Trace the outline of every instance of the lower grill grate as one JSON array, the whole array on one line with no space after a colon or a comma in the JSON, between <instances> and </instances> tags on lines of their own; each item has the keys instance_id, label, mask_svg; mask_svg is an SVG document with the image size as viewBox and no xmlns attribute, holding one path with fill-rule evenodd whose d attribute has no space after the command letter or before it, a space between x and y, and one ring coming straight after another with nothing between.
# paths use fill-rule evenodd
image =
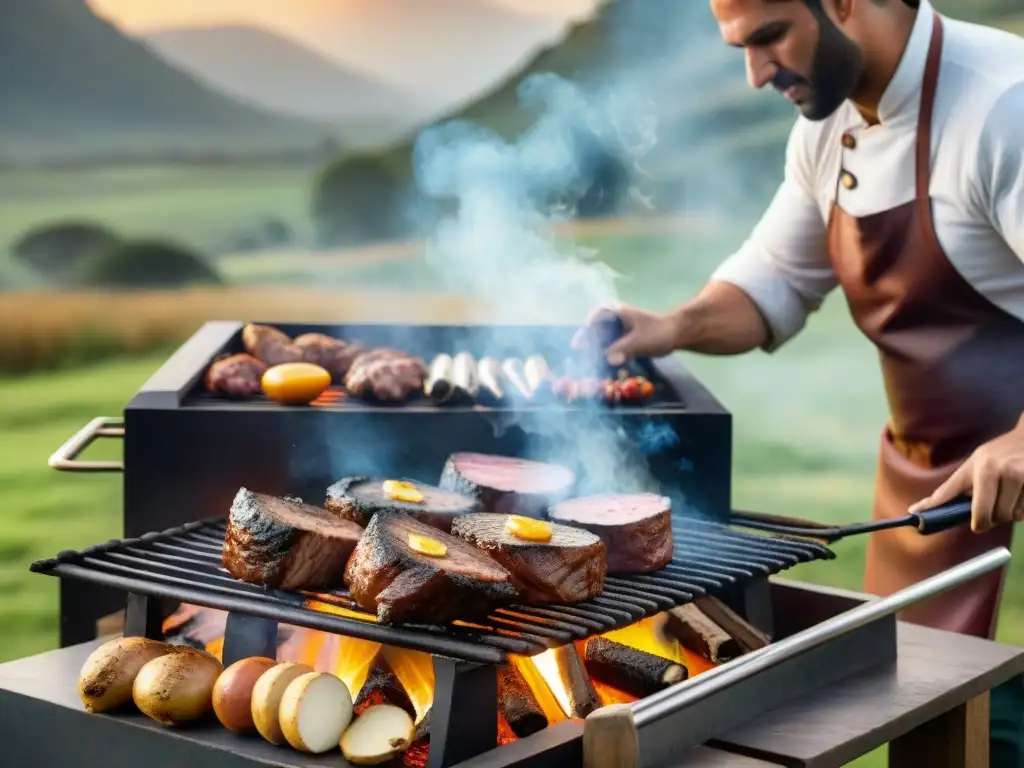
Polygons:
<instances>
[{"instance_id":1,"label":"lower grill grate","mask_svg":"<svg viewBox=\"0 0 1024 768\"><path fill-rule=\"evenodd\" d=\"M327 593L293 592L264 588L235 580L221 566L221 549L226 521L221 519L197 522L132 539L115 540L80 551L63 551L54 558L33 563L31 571L83 581L136 594L194 604L474 662L502 663L508 653L530 656L583 638L617 629L706 595L717 596L738 583L775 574L800 563L836 557L828 547L811 541L774 538L737 532L717 523L679 518L674 520L675 554L672 564L653 574L608 576L600 596L573 606L512 606L495 611L484 620L447 626L419 625L383 626L356 606L345 589Z\"/></svg>"}]
</instances>

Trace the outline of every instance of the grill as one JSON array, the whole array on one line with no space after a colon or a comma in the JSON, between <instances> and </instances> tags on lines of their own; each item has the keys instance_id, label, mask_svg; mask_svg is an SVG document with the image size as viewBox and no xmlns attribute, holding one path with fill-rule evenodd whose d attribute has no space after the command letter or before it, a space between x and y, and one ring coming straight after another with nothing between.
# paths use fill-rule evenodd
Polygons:
<instances>
[{"instance_id":1,"label":"grill","mask_svg":"<svg viewBox=\"0 0 1024 768\"><path fill-rule=\"evenodd\" d=\"M0 718L0 737L15 765L45 762L93 768L136 765L241 768L346 764L338 755L294 757L257 739L241 739L214 725L169 732L139 714L83 715L74 680L96 638L100 618L124 609L124 634L162 639L164 621L181 603L226 611L222 661L275 655L280 623L429 653L434 675L427 768L562 768L582 763L584 723L564 721L498 748L498 685L495 665L571 650L571 645L696 601L715 598L745 620L752 635L770 636L772 644L634 703L641 766L658 766L686 747L701 744L787 701L896 658L895 611L907 598L880 609L851 598L770 582L769 577L801 563L834 558L832 551L820 542L747 533L730 528L731 416L704 386L672 360L657 361L643 372L657 386L657 396L643 405L601 409L583 405L437 406L420 398L400 407L366 404L332 388L310 407L286 407L262 398L230 402L203 392L201 378L214 358L241 350L242 322L207 323L146 382L118 419L96 418L54 455L50 465L69 471L124 471L124 538L32 564L35 572L60 578L62 650L0 673L0 705L20 718ZM220 568L226 512L239 488L322 504L326 488L344 475L384 475L436 482L450 453L469 451L554 461L593 481L613 483L609 471L588 471L577 454L597 439L617 455L636 457L659 490L673 500L674 562L655 574L607 577L602 595L574 606L512 605L481 619L444 626L382 626L355 607L345 590L321 594L264 589L236 581ZM495 356L541 354L556 365L573 327L385 326L277 326L289 336L317 332L375 347L392 346L428 359L440 352ZM124 462L78 462L77 455L99 437L124 439ZM96 760L82 754L80 744L103 743Z\"/></svg>"},{"instance_id":2,"label":"grill","mask_svg":"<svg viewBox=\"0 0 1024 768\"><path fill-rule=\"evenodd\" d=\"M675 562L655 574L608 577L602 595L574 606L513 606L497 611L472 626L431 627L427 626L384 627L367 614L350 618L322 612L305 605L312 600L360 613L345 590L328 593L296 593L262 588L237 581L221 569L220 558L225 523L219 520L198 522L134 539L114 541L79 552L63 552L54 559L33 563L32 570L68 579L76 579L149 597L170 599L445 656L466 661L496 664L504 662L508 653L530 656L573 641L617 629L705 595L722 596L737 584L772 575L799 563L835 557L827 547L810 542L787 541L737 533L715 523L687 520L675 521ZM226 646L234 640L229 633Z\"/></svg>"}]
</instances>

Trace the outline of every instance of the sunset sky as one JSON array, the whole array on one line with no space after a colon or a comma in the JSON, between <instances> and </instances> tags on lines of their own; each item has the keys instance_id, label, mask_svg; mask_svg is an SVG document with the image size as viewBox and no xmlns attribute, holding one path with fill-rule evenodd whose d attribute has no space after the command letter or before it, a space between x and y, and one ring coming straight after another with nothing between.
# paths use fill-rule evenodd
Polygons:
<instances>
[{"instance_id":1,"label":"sunset sky","mask_svg":"<svg viewBox=\"0 0 1024 768\"><path fill-rule=\"evenodd\" d=\"M339 11L360 14L370 5L387 6L387 0L88 0L89 5L97 12L127 30L134 32L148 31L156 28L234 24L249 24L279 28L286 32L289 27L312 24L328 15L335 16ZM598 0L476 0L494 5L502 5L525 13L562 18L575 17L592 9Z\"/></svg>"}]
</instances>

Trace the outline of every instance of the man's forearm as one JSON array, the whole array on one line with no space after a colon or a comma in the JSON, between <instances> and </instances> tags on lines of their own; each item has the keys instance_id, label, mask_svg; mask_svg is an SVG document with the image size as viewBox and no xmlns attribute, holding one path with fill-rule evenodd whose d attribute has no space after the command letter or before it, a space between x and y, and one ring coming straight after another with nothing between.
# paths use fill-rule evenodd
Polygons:
<instances>
[{"instance_id":1,"label":"man's forearm","mask_svg":"<svg viewBox=\"0 0 1024 768\"><path fill-rule=\"evenodd\" d=\"M712 281L708 283L697 297L671 312L677 329L677 349L712 355L737 355L757 349L765 345L769 339L769 327L751 298L741 289L729 283Z\"/></svg>"}]
</instances>

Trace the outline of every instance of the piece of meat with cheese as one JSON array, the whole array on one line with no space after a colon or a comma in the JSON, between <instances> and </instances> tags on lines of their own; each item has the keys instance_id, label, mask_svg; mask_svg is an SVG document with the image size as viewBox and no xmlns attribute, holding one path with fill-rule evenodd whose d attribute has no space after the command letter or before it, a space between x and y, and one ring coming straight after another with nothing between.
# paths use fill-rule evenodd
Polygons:
<instances>
[{"instance_id":1,"label":"piece of meat with cheese","mask_svg":"<svg viewBox=\"0 0 1024 768\"><path fill-rule=\"evenodd\" d=\"M599 537L585 530L524 517L483 513L460 517L453 522L452 533L486 552L513 575L519 588L521 601L525 603L575 604L596 596L602 591L606 572L605 544Z\"/></svg>"},{"instance_id":2,"label":"piece of meat with cheese","mask_svg":"<svg viewBox=\"0 0 1024 768\"><path fill-rule=\"evenodd\" d=\"M306 333L295 338L294 344L303 351L304 361L319 365L330 373L334 381L343 382L355 359L359 357L365 350L357 344L351 343L320 333Z\"/></svg>"},{"instance_id":3,"label":"piece of meat with cheese","mask_svg":"<svg viewBox=\"0 0 1024 768\"><path fill-rule=\"evenodd\" d=\"M365 527L374 515L383 512L401 512L445 532L450 532L452 521L458 516L480 511L480 504L473 498L413 480L401 479L397 480L380 477L349 477L338 481L327 489L325 507L342 517Z\"/></svg>"},{"instance_id":4,"label":"piece of meat with cheese","mask_svg":"<svg viewBox=\"0 0 1024 768\"><path fill-rule=\"evenodd\" d=\"M307 505L296 500L255 493L242 487L238 492L232 505L223 545L222 560L225 568L235 578L250 583L291 590L333 588L342 583L347 562L364 530L355 523L339 518L324 508Z\"/></svg>"},{"instance_id":5,"label":"piece of meat with cheese","mask_svg":"<svg viewBox=\"0 0 1024 768\"><path fill-rule=\"evenodd\" d=\"M581 528L596 534L604 541L607 549L607 565L609 573L645 573L665 568L673 559L673 538L670 499L653 493L606 494L570 499L553 506L549 511L551 521Z\"/></svg>"},{"instance_id":6,"label":"piece of meat with cheese","mask_svg":"<svg viewBox=\"0 0 1024 768\"><path fill-rule=\"evenodd\" d=\"M302 362L304 358L304 351L296 345L288 335L277 329L270 326L249 323L242 330L242 342L247 352L270 366L293 362Z\"/></svg>"},{"instance_id":7,"label":"piece of meat with cheese","mask_svg":"<svg viewBox=\"0 0 1024 768\"><path fill-rule=\"evenodd\" d=\"M219 358L210 365L204 378L204 386L208 391L234 397L249 397L258 395L262 393L261 380L267 368L266 364L249 354L241 353Z\"/></svg>"},{"instance_id":8,"label":"piece of meat with cheese","mask_svg":"<svg viewBox=\"0 0 1024 768\"><path fill-rule=\"evenodd\" d=\"M352 396L382 402L400 403L405 401L411 393L421 391L428 372L425 361L394 349L384 348L363 353L353 361L345 380L345 387Z\"/></svg>"},{"instance_id":9,"label":"piece of meat with cheese","mask_svg":"<svg viewBox=\"0 0 1024 768\"><path fill-rule=\"evenodd\" d=\"M374 614L380 624L422 623L427 624L445 624L457 619L467 619L486 614L500 606L514 601L518 595L511 573L485 554L464 540L445 533L402 513L382 512L372 517L347 566L345 580L353 598L362 609Z\"/></svg>"},{"instance_id":10,"label":"piece of meat with cheese","mask_svg":"<svg viewBox=\"0 0 1024 768\"><path fill-rule=\"evenodd\" d=\"M542 518L549 506L568 497L575 483L575 474L569 469L560 465L515 458L468 452L451 454L443 469L439 487L474 497L482 503L485 511Z\"/></svg>"}]
</instances>

